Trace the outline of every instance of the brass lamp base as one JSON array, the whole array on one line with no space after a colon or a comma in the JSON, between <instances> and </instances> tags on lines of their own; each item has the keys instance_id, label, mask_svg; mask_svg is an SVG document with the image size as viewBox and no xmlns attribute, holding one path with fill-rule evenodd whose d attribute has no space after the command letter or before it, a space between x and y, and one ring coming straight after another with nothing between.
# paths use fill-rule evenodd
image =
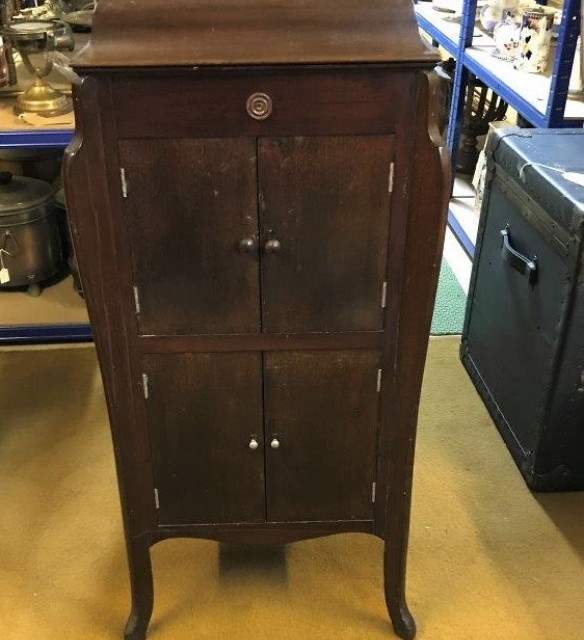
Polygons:
<instances>
[{"instance_id":1,"label":"brass lamp base","mask_svg":"<svg viewBox=\"0 0 584 640\"><path fill-rule=\"evenodd\" d=\"M41 78L36 77L34 83L22 94L18 97L13 110L15 114L19 115L23 113L35 113L46 117L50 117L64 114L72 111L72 100L67 96L56 90L46 83Z\"/></svg>"}]
</instances>

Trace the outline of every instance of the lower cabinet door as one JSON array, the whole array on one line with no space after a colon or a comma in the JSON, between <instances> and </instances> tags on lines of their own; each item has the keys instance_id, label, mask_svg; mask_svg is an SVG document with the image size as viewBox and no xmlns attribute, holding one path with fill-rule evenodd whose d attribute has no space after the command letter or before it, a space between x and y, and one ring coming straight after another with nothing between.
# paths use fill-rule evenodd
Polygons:
<instances>
[{"instance_id":1,"label":"lower cabinet door","mask_svg":"<svg viewBox=\"0 0 584 640\"><path fill-rule=\"evenodd\" d=\"M144 357L144 370L148 378L147 414L154 466L155 484L158 491L160 524L229 523L245 522L256 523L265 521L264 458L262 404L262 353L192 353L149 355Z\"/></svg>"},{"instance_id":2,"label":"lower cabinet door","mask_svg":"<svg viewBox=\"0 0 584 640\"><path fill-rule=\"evenodd\" d=\"M372 491L376 473L377 433L379 398L377 388L379 352L362 350L324 351L305 352L284 351L264 353L266 441L266 481L267 521L282 521L369 520L373 518Z\"/></svg>"}]
</instances>

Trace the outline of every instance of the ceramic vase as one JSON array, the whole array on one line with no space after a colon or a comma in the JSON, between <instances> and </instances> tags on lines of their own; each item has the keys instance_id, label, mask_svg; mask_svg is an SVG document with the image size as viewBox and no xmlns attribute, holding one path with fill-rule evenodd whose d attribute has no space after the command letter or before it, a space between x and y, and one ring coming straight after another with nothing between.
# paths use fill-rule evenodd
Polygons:
<instances>
[{"instance_id":1,"label":"ceramic vase","mask_svg":"<svg viewBox=\"0 0 584 640\"><path fill-rule=\"evenodd\" d=\"M516 69L532 73L542 73L546 70L550 53L553 22L555 13L554 9L546 7L537 7L525 11L522 17L522 23L516 57L514 63Z\"/></svg>"}]
</instances>

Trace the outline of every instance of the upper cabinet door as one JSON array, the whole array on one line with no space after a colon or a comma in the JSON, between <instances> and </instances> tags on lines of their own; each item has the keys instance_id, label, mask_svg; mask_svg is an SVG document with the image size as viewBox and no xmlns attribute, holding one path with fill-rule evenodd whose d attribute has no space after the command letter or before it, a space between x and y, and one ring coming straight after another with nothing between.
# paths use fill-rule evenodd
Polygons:
<instances>
[{"instance_id":1,"label":"upper cabinet door","mask_svg":"<svg viewBox=\"0 0 584 640\"><path fill-rule=\"evenodd\" d=\"M394 136L366 136L260 138L259 143L259 163L263 306L263 330L269 332L316 332L321 331L380 330L383 326L382 304L387 257Z\"/></svg>"},{"instance_id":2,"label":"upper cabinet door","mask_svg":"<svg viewBox=\"0 0 584 640\"><path fill-rule=\"evenodd\" d=\"M127 184L126 213L134 270L134 281L139 299L139 330L142 335L248 333L260 331L257 199L256 141L252 138L231 139L140 139L119 141L120 158Z\"/></svg>"}]
</instances>

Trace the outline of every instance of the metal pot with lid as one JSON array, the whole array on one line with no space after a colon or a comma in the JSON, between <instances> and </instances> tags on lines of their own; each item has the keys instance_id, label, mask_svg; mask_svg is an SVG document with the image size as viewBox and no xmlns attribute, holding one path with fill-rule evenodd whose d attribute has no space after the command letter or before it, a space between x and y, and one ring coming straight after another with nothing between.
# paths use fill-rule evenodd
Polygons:
<instances>
[{"instance_id":1,"label":"metal pot with lid","mask_svg":"<svg viewBox=\"0 0 584 640\"><path fill-rule=\"evenodd\" d=\"M0 172L0 288L28 287L30 295L41 293L38 284L56 275L62 267L62 247L55 212L55 190L53 186L41 180L20 176L15 176L9 172Z\"/></svg>"}]
</instances>

